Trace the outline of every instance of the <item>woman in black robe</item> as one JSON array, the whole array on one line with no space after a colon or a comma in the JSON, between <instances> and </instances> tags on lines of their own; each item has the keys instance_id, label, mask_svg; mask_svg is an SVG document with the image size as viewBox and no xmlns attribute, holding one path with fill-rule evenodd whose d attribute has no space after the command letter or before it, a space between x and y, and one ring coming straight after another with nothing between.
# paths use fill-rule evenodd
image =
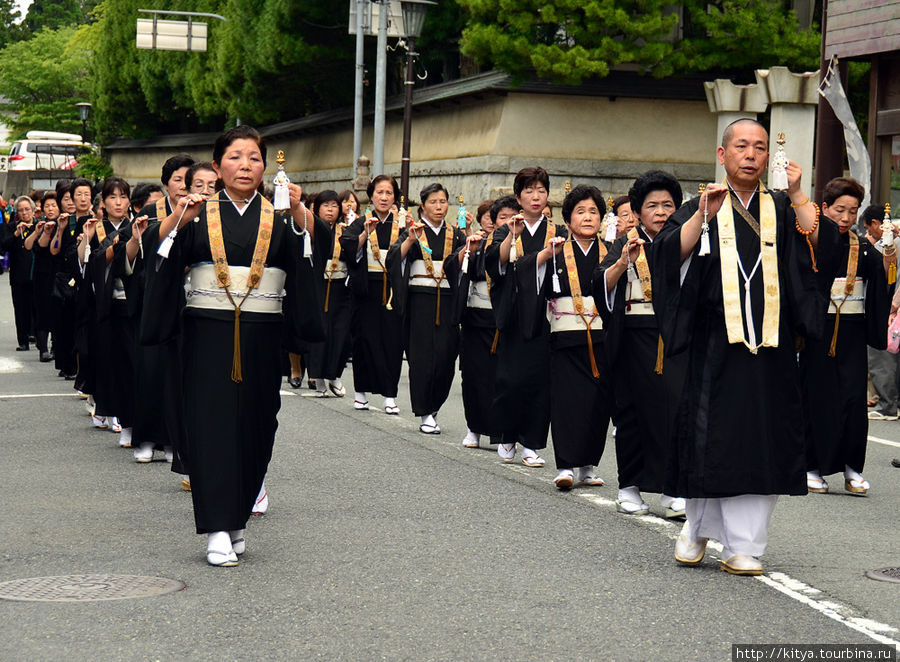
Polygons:
<instances>
[{"instance_id":1,"label":"woman in black robe","mask_svg":"<svg viewBox=\"0 0 900 662\"><path fill-rule=\"evenodd\" d=\"M34 257L33 266L33 293L35 316L35 332L36 344L40 354L40 361L45 363L54 360L49 345L50 332L54 325L54 320L57 310L52 294L56 268L56 259L50 250L51 239L55 234L60 213L55 191L48 191L41 200L41 209L44 217L35 225L35 231L28 236L24 243L26 250L31 251ZM53 338L54 346L57 340Z\"/></svg>"},{"instance_id":2,"label":"woman in black robe","mask_svg":"<svg viewBox=\"0 0 900 662\"><path fill-rule=\"evenodd\" d=\"M112 429L120 428L119 446L131 447L135 412L135 361L136 331L133 319L129 312L124 281L126 275L121 258L125 244L120 235L130 226L130 186L125 180L117 177L110 177L104 182L101 194L104 207L104 220L91 220L84 224L84 236L79 248L79 258L84 266L85 284L93 289L95 306L93 332L91 336L94 359L96 416L106 417ZM141 449L135 449L135 459L143 461L138 454Z\"/></svg>"},{"instance_id":3,"label":"woman in black robe","mask_svg":"<svg viewBox=\"0 0 900 662\"><path fill-rule=\"evenodd\" d=\"M400 226L390 209L400 197L399 187L393 177L379 174L369 183L368 192L373 210L355 219L343 233L340 242L347 261L352 301L353 370L355 395L354 409L369 410L368 392L379 393L384 397L383 410L390 415L399 415L396 400L402 365L403 345L401 318L391 303L391 290L386 263L387 253L393 243L399 238Z\"/></svg>"},{"instance_id":4,"label":"woman in black robe","mask_svg":"<svg viewBox=\"0 0 900 662\"><path fill-rule=\"evenodd\" d=\"M522 257L516 264L516 283L526 338L538 336L549 322L551 426L555 459L558 473L553 482L562 491L577 485L602 486L605 482L594 474L604 450L613 402L608 362L604 348L605 334L592 291L592 276L609 250L599 233L606 209L602 194L596 187L581 185L575 187L565 198L561 210L568 234L560 233L541 250Z\"/></svg>"},{"instance_id":5,"label":"woman in black robe","mask_svg":"<svg viewBox=\"0 0 900 662\"><path fill-rule=\"evenodd\" d=\"M823 296L824 333L822 338L807 340L799 360L808 425L807 448L807 488L812 493L826 493L829 488L824 476L843 472L845 489L852 494L865 495L870 485L861 475L865 462L868 427L866 398L868 370L866 345L883 350L887 343L887 322L890 309L890 291L886 276L891 264L896 265L896 251L879 252L864 238L857 238L851 229L864 196L864 188L853 179L838 178L828 182L823 192L822 223L835 222L840 233L840 247L832 261L820 263L818 279Z\"/></svg>"},{"instance_id":6,"label":"woman in black robe","mask_svg":"<svg viewBox=\"0 0 900 662\"><path fill-rule=\"evenodd\" d=\"M297 350L300 337L318 340L323 336L315 298L311 263L302 257L302 242L290 221L275 215L271 204L258 193L265 167L266 146L256 130L244 124L227 131L216 140L212 160L225 188L209 201L194 193L179 200L173 211L160 225L147 228L142 245L148 262L141 341L152 345L168 341L181 331L183 338L183 386L187 452L197 533L208 534L206 562L218 566L233 566L245 548L244 530L271 458L280 406L281 352L285 336L290 350ZM290 186L291 213L302 227L306 211L299 203L300 187ZM184 311L179 308L179 292L184 286L184 269L190 267L190 286ZM170 242L168 235L172 229L178 230Z\"/></svg>"},{"instance_id":7,"label":"woman in black robe","mask_svg":"<svg viewBox=\"0 0 900 662\"><path fill-rule=\"evenodd\" d=\"M649 513L649 506L642 500L641 491L663 493L667 462L669 457L677 407L684 383L687 355L683 353L663 360L663 347L652 305L653 291L649 265L654 245L653 240L668 218L682 203L682 193L678 181L670 174L658 170L645 173L636 180L629 191L629 200L618 208L634 209L637 226L618 238L594 275L594 290L606 332L606 345L612 369L613 390L615 394L616 450L619 484L617 511L626 514L641 515ZM661 494L660 503L668 518L683 517L685 509L684 499Z\"/></svg>"},{"instance_id":8,"label":"woman in black robe","mask_svg":"<svg viewBox=\"0 0 900 662\"><path fill-rule=\"evenodd\" d=\"M325 321L325 341L310 344L307 372L316 386L315 397L327 397L328 391L336 397L342 397L347 393L341 379L349 354L349 341L352 312L348 281L347 261L339 239L347 228L341 217L341 204L338 194L332 190L326 190L316 196L313 206L316 228L315 254L317 273L321 273L324 282L319 286L321 306Z\"/></svg>"},{"instance_id":9,"label":"woman in black robe","mask_svg":"<svg viewBox=\"0 0 900 662\"><path fill-rule=\"evenodd\" d=\"M499 333L491 304L489 279L485 267L485 250L492 243L494 230L505 225L518 211L519 206L514 196L506 196L488 204L485 211L480 205L478 217L480 228L477 243L469 243L459 248L455 254L445 259L444 268L453 293L454 324L460 324L460 367L463 405L467 431L462 445L469 448L479 448L481 435L488 435L494 445L500 443L499 426L493 414L497 360L494 342ZM459 253L468 250L470 254L468 261L459 259Z\"/></svg>"},{"instance_id":10,"label":"woman in black robe","mask_svg":"<svg viewBox=\"0 0 900 662\"><path fill-rule=\"evenodd\" d=\"M33 301L33 283L32 272L34 255L24 247L24 241L33 231L35 208L35 202L28 196L21 196L15 200L15 216L3 226L3 235L0 250L9 253L9 276L15 320L17 339L16 351L26 351L30 350L29 339L31 328Z\"/></svg>"},{"instance_id":11,"label":"woman in black robe","mask_svg":"<svg viewBox=\"0 0 900 662\"><path fill-rule=\"evenodd\" d=\"M414 415L420 417L420 432L427 434L441 434L436 418L448 396L452 385L459 342L459 326L453 322L450 285L443 271L443 261L467 241L463 231L448 224L445 219L449 208L448 191L440 184L434 183L422 188L421 195L420 222L414 222L403 232L388 253L387 262L394 294L393 305L403 319L409 375L410 398Z\"/></svg>"},{"instance_id":12,"label":"woman in black robe","mask_svg":"<svg viewBox=\"0 0 900 662\"><path fill-rule=\"evenodd\" d=\"M61 213L57 223L56 232L50 244L50 252L55 258L55 269L52 293L56 310L54 316L54 325L52 329L55 363L59 376L69 380L75 380L78 371L77 367L75 346L76 302L77 284L80 277L76 255L77 231L76 209L71 193L71 181L61 179L56 188L56 197Z\"/></svg>"}]
</instances>

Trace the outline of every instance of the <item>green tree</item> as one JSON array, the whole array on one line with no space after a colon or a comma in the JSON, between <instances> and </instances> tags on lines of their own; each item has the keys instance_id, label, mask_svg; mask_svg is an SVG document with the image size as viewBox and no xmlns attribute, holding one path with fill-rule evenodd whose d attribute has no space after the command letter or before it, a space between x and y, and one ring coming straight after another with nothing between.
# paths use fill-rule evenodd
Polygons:
<instances>
[{"instance_id":1,"label":"green tree","mask_svg":"<svg viewBox=\"0 0 900 662\"><path fill-rule=\"evenodd\" d=\"M678 6L669 0L530 0L514 3L502 0L457 0L469 12L461 43L462 51L484 65L496 66L520 80L536 75L562 83L577 84L586 78L607 76L611 67L626 65L657 77L711 69L734 70L781 65L803 68L816 66L819 36L815 30L800 30L794 13L786 9L784 0L686 0Z\"/></svg>"},{"instance_id":2,"label":"green tree","mask_svg":"<svg viewBox=\"0 0 900 662\"><path fill-rule=\"evenodd\" d=\"M0 49L4 48L11 43L18 40L22 34L21 28L18 22L20 14L14 0L0 0Z\"/></svg>"},{"instance_id":3,"label":"green tree","mask_svg":"<svg viewBox=\"0 0 900 662\"><path fill-rule=\"evenodd\" d=\"M17 137L32 129L80 132L80 123L74 103L86 100L89 92L88 69L90 55L88 51L70 45L77 29L68 27L57 30L42 30L28 40L12 44L0 51L0 98L5 99L0 106L0 117Z\"/></svg>"},{"instance_id":4,"label":"green tree","mask_svg":"<svg viewBox=\"0 0 900 662\"><path fill-rule=\"evenodd\" d=\"M87 20L85 8L80 0L34 0L28 9L23 25L28 32L36 32L42 29L56 29L61 27L81 24Z\"/></svg>"}]
</instances>

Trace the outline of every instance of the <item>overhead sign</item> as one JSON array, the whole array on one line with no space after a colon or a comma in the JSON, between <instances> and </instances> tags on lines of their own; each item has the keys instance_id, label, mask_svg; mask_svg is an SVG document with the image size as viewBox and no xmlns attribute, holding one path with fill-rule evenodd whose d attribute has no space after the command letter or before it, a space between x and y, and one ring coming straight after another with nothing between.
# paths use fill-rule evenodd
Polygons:
<instances>
[{"instance_id":1,"label":"overhead sign","mask_svg":"<svg viewBox=\"0 0 900 662\"><path fill-rule=\"evenodd\" d=\"M404 29L402 7L400 0L391 0L388 9L388 28L387 37L392 38L401 38L405 36ZM366 36L377 36L379 20L379 12L383 9L383 4L366 0L363 4L363 31ZM356 34L356 0L350 0L349 15L349 34Z\"/></svg>"},{"instance_id":2,"label":"overhead sign","mask_svg":"<svg viewBox=\"0 0 900 662\"><path fill-rule=\"evenodd\" d=\"M136 47L142 49L205 52L207 48L208 32L206 23L189 20L185 21L175 20L163 20L155 18L149 19L137 19Z\"/></svg>"}]
</instances>

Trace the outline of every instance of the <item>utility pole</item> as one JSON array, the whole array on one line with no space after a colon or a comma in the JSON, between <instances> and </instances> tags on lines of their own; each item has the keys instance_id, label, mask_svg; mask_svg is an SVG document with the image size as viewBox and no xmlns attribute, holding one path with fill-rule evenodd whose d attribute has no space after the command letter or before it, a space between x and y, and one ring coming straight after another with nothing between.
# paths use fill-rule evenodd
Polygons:
<instances>
[{"instance_id":1,"label":"utility pole","mask_svg":"<svg viewBox=\"0 0 900 662\"><path fill-rule=\"evenodd\" d=\"M390 0L379 0L379 20L377 40L376 81L375 116L374 121L373 174L376 176L384 173L385 112L387 52L388 15L390 11Z\"/></svg>"},{"instance_id":2,"label":"utility pole","mask_svg":"<svg viewBox=\"0 0 900 662\"><path fill-rule=\"evenodd\" d=\"M369 26L364 24L364 14L367 0L356 0L355 4L356 14L356 56L355 79L354 126L353 149L353 162L351 166L351 180L355 175L356 164L362 153L363 117L364 58L364 35Z\"/></svg>"}]
</instances>

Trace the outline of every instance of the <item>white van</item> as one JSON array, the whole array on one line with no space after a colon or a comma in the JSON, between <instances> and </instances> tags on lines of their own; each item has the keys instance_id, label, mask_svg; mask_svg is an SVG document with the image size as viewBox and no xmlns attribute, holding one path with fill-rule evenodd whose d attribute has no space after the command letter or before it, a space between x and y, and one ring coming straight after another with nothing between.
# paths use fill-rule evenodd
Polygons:
<instances>
[{"instance_id":1,"label":"white van","mask_svg":"<svg viewBox=\"0 0 900 662\"><path fill-rule=\"evenodd\" d=\"M25 140L17 141L12 144L8 159L8 167L9 171L36 170L66 170L73 169L77 164L77 156L84 149L89 149L91 144L83 142L81 136L75 134L46 131L28 131Z\"/></svg>"}]
</instances>

